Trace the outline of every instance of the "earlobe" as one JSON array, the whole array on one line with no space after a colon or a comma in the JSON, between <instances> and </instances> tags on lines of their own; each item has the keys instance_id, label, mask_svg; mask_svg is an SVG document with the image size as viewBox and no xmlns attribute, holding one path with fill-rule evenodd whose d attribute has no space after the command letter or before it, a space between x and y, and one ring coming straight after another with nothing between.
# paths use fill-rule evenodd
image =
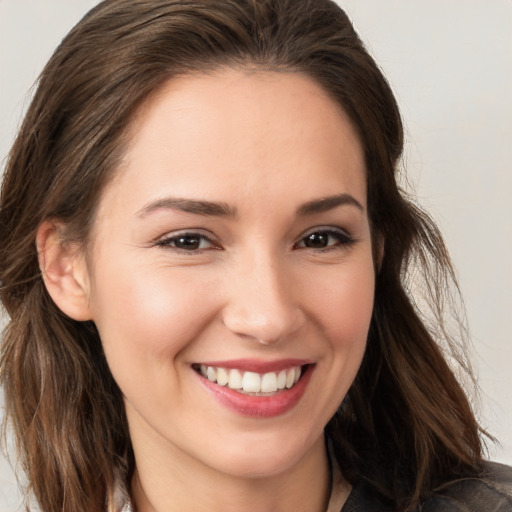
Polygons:
<instances>
[{"instance_id":1,"label":"earlobe","mask_svg":"<svg viewBox=\"0 0 512 512\"><path fill-rule=\"evenodd\" d=\"M66 242L61 235L63 228L62 224L48 219L40 225L36 238L36 243L38 258L43 280L50 296L61 311L71 318L78 321L92 320L89 302L90 295L89 276L84 254L80 244Z\"/></svg>"}]
</instances>

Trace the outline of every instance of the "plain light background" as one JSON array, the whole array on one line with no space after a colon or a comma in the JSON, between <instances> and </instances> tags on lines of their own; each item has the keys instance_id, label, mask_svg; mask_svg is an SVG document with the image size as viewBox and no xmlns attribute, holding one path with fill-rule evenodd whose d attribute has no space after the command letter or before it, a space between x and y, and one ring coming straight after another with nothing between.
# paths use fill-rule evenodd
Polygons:
<instances>
[{"instance_id":1,"label":"plain light background","mask_svg":"<svg viewBox=\"0 0 512 512\"><path fill-rule=\"evenodd\" d=\"M407 141L404 164L421 203L431 212L440 225L457 268L464 296L476 354L474 362L480 376L482 424L501 440L501 446L491 446L490 457L512 465L512 347L509 322L512 313L512 0L428 0L340 0L369 49L390 81L402 110L405 123ZM0 160L4 166L5 158L30 97L30 89L41 69L65 34L96 1L92 0L0 0ZM15 512L19 505L14 476L6 460L0 454L0 512Z\"/></svg>"}]
</instances>

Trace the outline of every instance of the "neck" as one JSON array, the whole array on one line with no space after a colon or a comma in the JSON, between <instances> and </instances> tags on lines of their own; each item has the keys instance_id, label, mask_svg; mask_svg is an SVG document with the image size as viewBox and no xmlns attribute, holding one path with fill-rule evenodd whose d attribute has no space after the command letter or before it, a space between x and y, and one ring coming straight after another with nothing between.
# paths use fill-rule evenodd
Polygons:
<instances>
[{"instance_id":1,"label":"neck","mask_svg":"<svg viewBox=\"0 0 512 512\"><path fill-rule=\"evenodd\" d=\"M165 461L155 459L147 454L137 457L137 451L134 445L137 466L132 483L132 495L138 512L172 512L176 511L213 512L285 512L292 510L299 512L325 512L329 501L331 484L331 479L324 439L320 437L303 458L291 467L275 475L256 478L249 478L222 473L195 460L187 460L187 455L180 452L166 453Z\"/></svg>"}]
</instances>

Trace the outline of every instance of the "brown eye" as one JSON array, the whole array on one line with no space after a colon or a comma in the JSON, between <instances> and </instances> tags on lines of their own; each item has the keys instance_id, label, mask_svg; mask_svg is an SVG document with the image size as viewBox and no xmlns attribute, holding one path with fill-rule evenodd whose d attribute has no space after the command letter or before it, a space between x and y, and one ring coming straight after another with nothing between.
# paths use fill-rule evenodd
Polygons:
<instances>
[{"instance_id":1,"label":"brown eye","mask_svg":"<svg viewBox=\"0 0 512 512\"><path fill-rule=\"evenodd\" d=\"M210 249L214 247L213 242L206 236L196 233L179 233L173 236L169 236L158 241L156 245L161 247L180 250L180 251L191 252L199 251L205 249Z\"/></svg>"},{"instance_id":2,"label":"brown eye","mask_svg":"<svg viewBox=\"0 0 512 512\"><path fill-rule=\"evenodd\" d=\"M304 245L310 248L319 249L327 247L329 244L329 234L322 232L316 232L311 234L304 238Z\"/></svg>"},{"instance_id":3,"label":"brown eye","mask_svg":"<svg viewBox=\"0 0 512 512\"><path fill-rule=\"evenodd\" d=\"M188 250L195 250L199 249L201 242L201 237L193 235L186 235L180 236L175 238L173 242L173 246L181 249Z\"/></svg>"},{"instance_id":4,"label":"brown eye","mask_svg":"<svg viewBox=\"0 0 512 512\"><path fill-rule=\"evenodd\" d=\"M301 238L296 247L318 250L334 249L338 247L345 247L355 242L354 239L343 231L335 229L317 229L316 231L312 231L302 238Z\"/></svg>"}]
</instances>

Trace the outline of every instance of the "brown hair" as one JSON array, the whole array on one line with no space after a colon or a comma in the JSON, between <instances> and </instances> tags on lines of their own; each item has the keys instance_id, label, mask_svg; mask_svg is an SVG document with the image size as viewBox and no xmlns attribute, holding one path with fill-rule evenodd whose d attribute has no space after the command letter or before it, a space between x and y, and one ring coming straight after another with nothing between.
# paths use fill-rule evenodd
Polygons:
<instances>
[{"instance_id":1,"label":"brown hair","mask_svg":"<svg viewBox=\"0 0 512 512\"><path fill-rule=\"evenodd\" d=\"M106 0L90 11L63 41L41 74L37 90L10 154L2 187L0 221L0 271L1 299L10 317L2 344L0 369L5 395L7 419L11 423L29 486L44 512L114 509L116 477L120 474L127 481L134 466L121 394L108 369L97 332L92 322L76 322L65 316L49 298L41 277L35 246L36 230L46 218L58 218L66 227L64 238L86 242L100 194L122 156L128 124L139 104L166 81L179 74L225 66L300 71L314 78L346 110L358 130L366 158L369 213L374 240L384 240L384 253L377 276L375 302L366 354L357 377L338 413L327 426L343 474L352 483L363 480L391 501L396 510L412 510L426 494L446 480L477 471L482 449L478 426L465 394L446 361L445 351L471 376L462 347L444 328L444 298L454 274L438 228L397 186L397 168L403 145L403 131L397 104L385 79L356 34L346 14L331 0ZM433 313L430 325L420 313L408 287L412 264L421 278Z\"/></svg>"}]
</instances>

